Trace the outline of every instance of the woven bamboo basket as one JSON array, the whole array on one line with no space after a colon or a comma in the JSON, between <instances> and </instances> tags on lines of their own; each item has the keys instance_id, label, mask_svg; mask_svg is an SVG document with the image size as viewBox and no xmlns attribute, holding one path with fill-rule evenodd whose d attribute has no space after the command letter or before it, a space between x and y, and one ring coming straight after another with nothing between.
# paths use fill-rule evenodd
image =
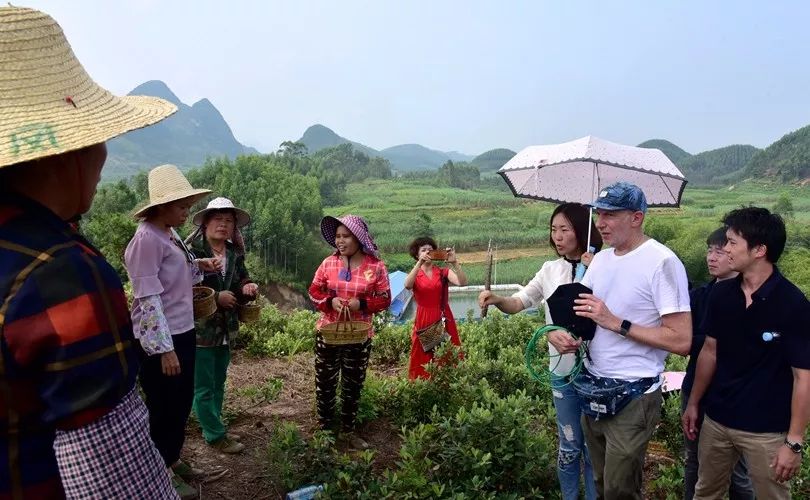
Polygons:
<instances>
[{"instance_id":1,"label":"woven bamboo basket","mask_svg":"<svg viewBox=\"0 0 810 500\"><path fill-rule=\"evenodd\" d=\"M424 352L432 352L437 347L450 338L450 337L445 328L444 319L427 327L417 331L417 336Z\"/></svg>"},{"instance_id":2,"label":"woven bamboo basket","mask_svg":"<svg viewBox=\"0 0 810 500\"><path fill-rule=\"evenodd\" d=\"M253 323L259 320L262 307L258 304L254 303L247 303L239 306L238 313L238 318L240 322L247 323Z\"/></svg>"},{"instance_id":3,"label":"woven bamboo basket","mask_svg":"<svg viewBox=\"0 0 810 500\"><path fill-rule=\"evenodd\" d=\"M352 319L348 308L343 308L336 322L323 325L319 330L319 334L323 337L325 343L329 345L338 345L357 344L365 342L368 338L372 326L369 322Z\"/></svg>"},{"instance_id":4,"label":"woven bamboo basket","mask_svg":"<svg viewBox=\"0 0 810 500\"><path fill-rule=\"evenodd\" d=\"M215 313L217 308L214 297L215 296L215 292L212 288L203 286L196 286L192 288L193 292L193 310L195 319L204 319L209 317Z\"/></svg>"}]
</instances>

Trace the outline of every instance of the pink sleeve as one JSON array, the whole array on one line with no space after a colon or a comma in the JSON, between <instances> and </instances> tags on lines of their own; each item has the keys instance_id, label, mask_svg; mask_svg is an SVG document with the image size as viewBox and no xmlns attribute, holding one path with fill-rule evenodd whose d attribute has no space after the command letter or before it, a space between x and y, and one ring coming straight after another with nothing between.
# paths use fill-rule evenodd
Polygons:
<instances>
[{"instance_id":1,"label":"pink sleeve","mask_svg":"<svg viewBox=\"0 0 810 500\"><path fill-rule=\"evenodd\" d=\"M133 298L141 298L153 295L159 295L165 290L158 277L163 255L161 242L148 232L137 231L127 247L125 253L125 264L133 289Z\"/></svg>"}]
</instances>

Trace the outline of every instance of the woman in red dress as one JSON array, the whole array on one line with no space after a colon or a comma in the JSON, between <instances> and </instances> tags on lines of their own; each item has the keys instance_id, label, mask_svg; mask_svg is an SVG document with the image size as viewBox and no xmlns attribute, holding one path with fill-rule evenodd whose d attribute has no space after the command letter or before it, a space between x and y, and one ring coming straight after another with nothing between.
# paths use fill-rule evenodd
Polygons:
<instances>
[{"instance_id":1,"label":"woman in red dress","mask_svg":"<svg viewBox=\"0 0 810 500\"><path fill-rule=\"evenodd\" d=\"M462 271L452 248L447 249L446 263L450 266L444 269L435 265L429 253L438 249L436 241L428 237L419 237L410 244L409 253L417 262L405 280L405 287L413 292L413 298L417 306L412 338L412 346L409 367L409 379L423 378L428 379L429 375L424 366L433 359L433 352L424 352L416 332L440 320L442 315L442 296L444 303L445 327L450 336L451 343L457 347L461 344L453 314L449 306L448 295L444 291L448 285L463 286L467 284L467 277Z\"/></svg>"}]
</instances>

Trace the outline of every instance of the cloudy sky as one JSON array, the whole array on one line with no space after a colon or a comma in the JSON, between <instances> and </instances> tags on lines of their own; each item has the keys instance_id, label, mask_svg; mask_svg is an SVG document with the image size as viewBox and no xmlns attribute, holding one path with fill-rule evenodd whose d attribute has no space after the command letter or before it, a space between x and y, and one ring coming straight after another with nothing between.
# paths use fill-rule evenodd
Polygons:
<instances>
[{"instance_id":1,"label":"cloudy sky","mask_svg":"<svg viewBox=\"0 0 810 500\"><path fill-rule=\"evenodd\" d=\"M121 95L146 80L163 80L187 105L207 96L223 114L239 140L264 152L274 151L282 141L298 139L309 124L322 123L343 136L379 149L403 143L419 143L435 149L477 154L495 147L521 148L531 144L563 142L589 134L632 145L650 138L667 138L692 153L736 143L765 146L790 131L810 123L810 31L807 27L810 3L797 1L468 1L414 0L339 1L77 0L30 0L13 3L45 10L60 22L81 62L98 83Z\"/></svg>"}]
</instances>

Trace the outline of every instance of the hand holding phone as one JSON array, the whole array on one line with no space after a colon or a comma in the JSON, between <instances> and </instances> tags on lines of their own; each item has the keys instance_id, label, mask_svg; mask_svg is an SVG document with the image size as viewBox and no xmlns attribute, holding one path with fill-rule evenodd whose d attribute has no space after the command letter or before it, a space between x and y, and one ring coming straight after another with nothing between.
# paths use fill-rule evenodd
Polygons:
<instances>
[{"instance_id":1,"label":"hand holding phone","mask_svg":"<svg viewBox=\"0 0 810 500\"><path fill-rule=\"evenodd\" d=\"M442 260L440 261L446 260L448 256L448 252L446 250L440 249L436 249L438 250L432 250L428 252L428 256L433 260Z\"/></svg>"}]
</instances>

